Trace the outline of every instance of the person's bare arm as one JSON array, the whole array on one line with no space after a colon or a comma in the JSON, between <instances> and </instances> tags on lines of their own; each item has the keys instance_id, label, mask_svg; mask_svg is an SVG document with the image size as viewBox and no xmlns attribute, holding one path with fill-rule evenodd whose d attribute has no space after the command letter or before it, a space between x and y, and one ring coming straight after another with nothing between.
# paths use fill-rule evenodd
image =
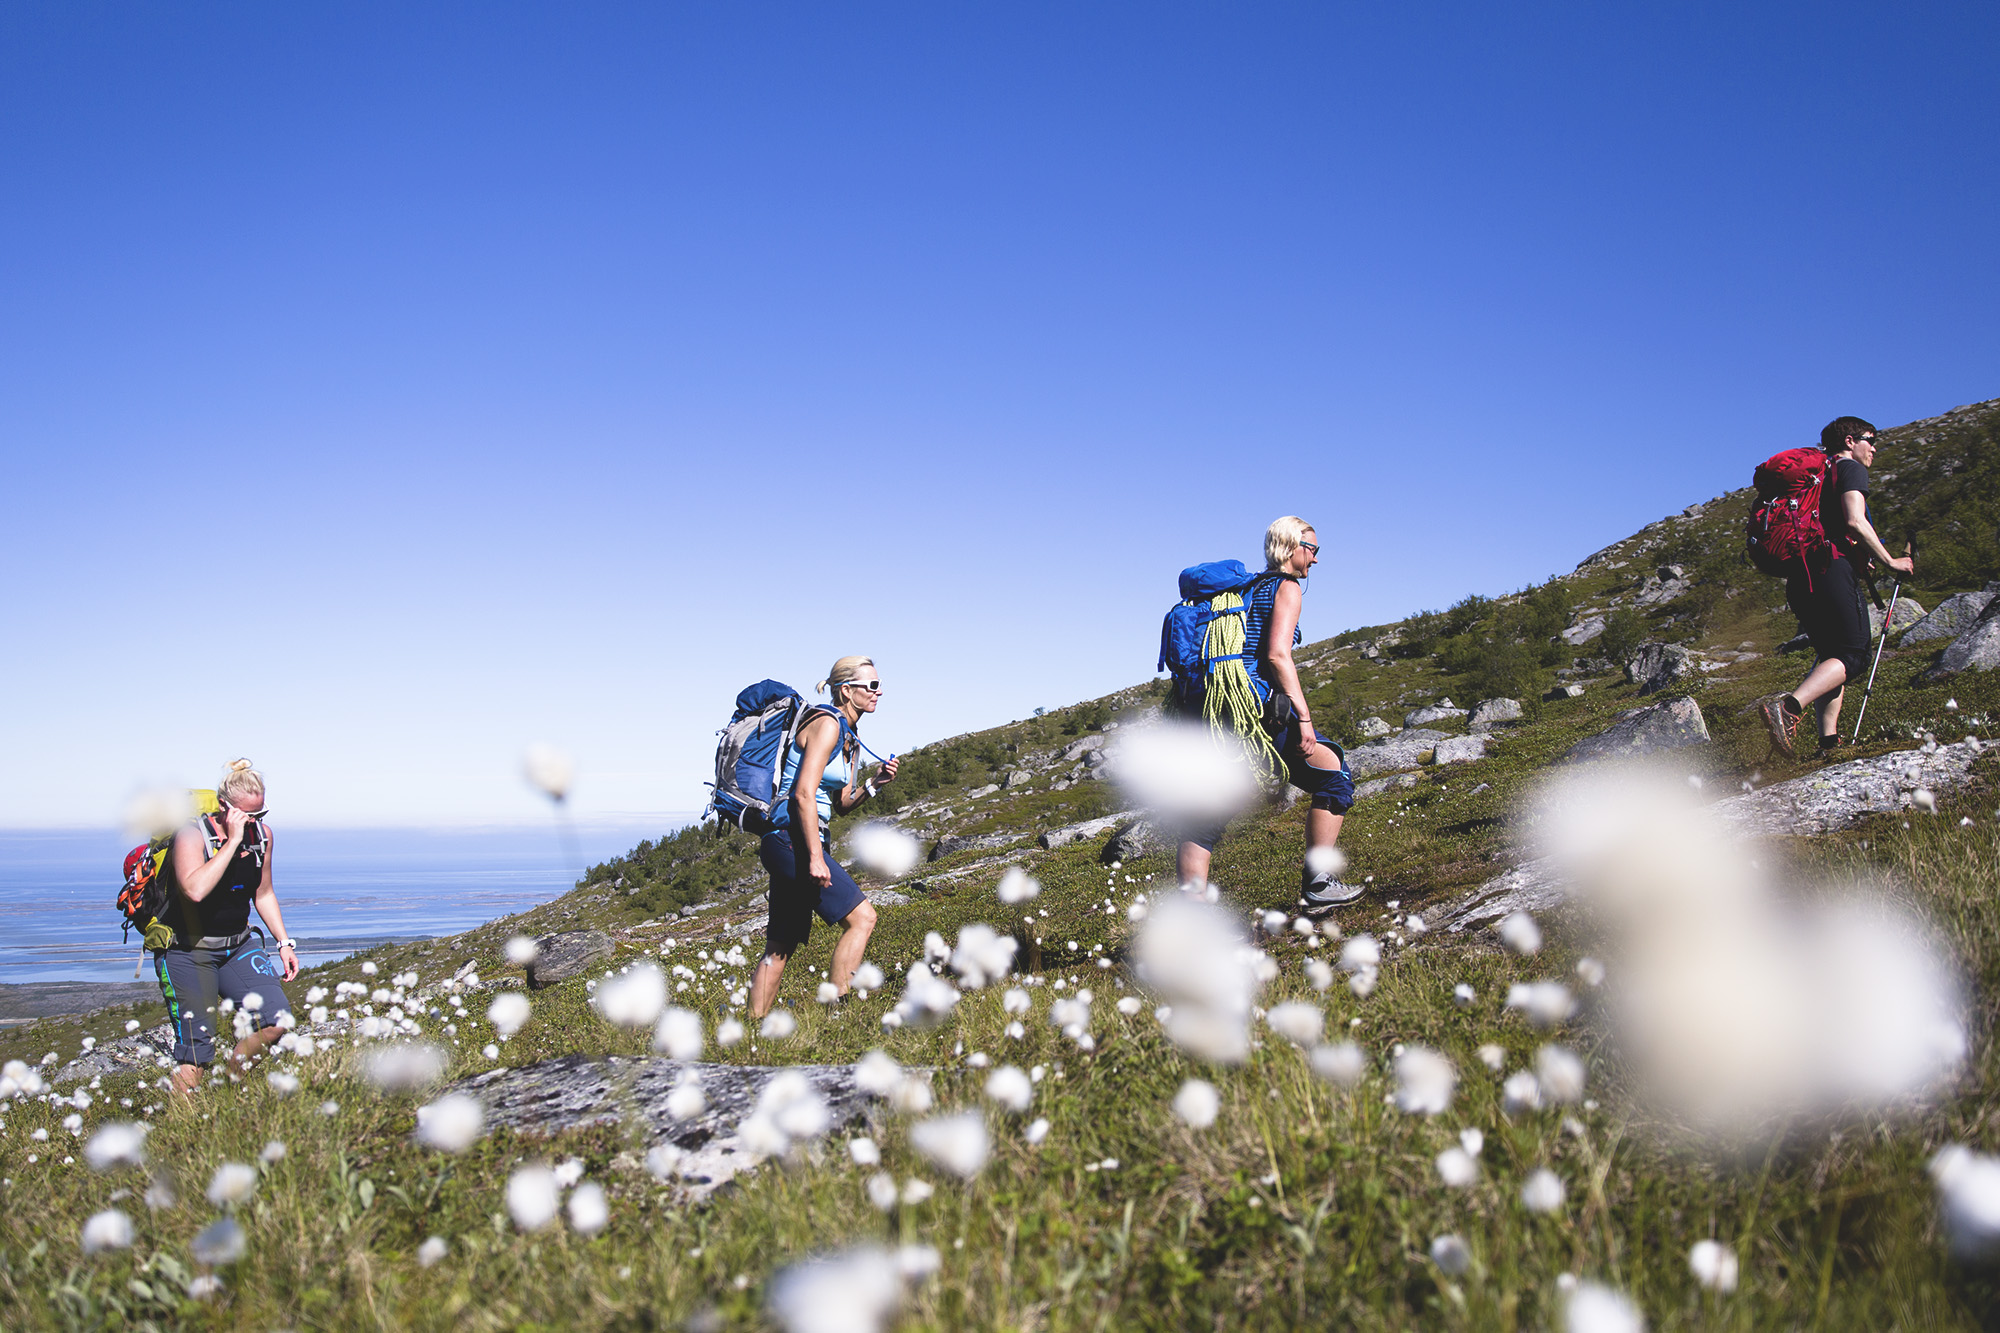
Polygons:
<instances>
[{"instance_id":1,"label":"person's bare arm","mask_svg":"<svg viewBox=\"0 0 2000 1333\"><path fill-rule=\"evenodd\" d=\"M1890 555L1868 518L1865 492L1849 491L1843 494L1842 501L1850 533L1864 544L1878 561L1896 572L1907 575L1913 572L1914 564L1912 557L1894 557Z\"/></svg>"},{"instance_id":2,"label":"person's bare arm","mask_svg":"<svg viewBox=\"0 0 2000 1333\"><path fill-rule=\"evenodd\" d=\"M1292 653L1292 642L1302 607L1302 592L1297 581L1287 578L1278 585L1267 631L1263 657L1277 686L1290 699L1299 719L1302 748L1309 761L1319 749L1317 735L1313 726Z\"/></svg>"},{"instance_id":3,"label":"person's bare arm","mask_svg":"<svg viewBox=\"0 0 2000 1333\"><path fill-rule=\"evenodd\" d=\"M273 880L274 836L267 827L264 831L265 847L263 876L252 903L279 943L280 961L283 967L283 980L290 981L298 974L299 966L296 951L290 947L275 893Z\"/></svg>"},{"instance_id":4,"label":"person's bare arm","mask_svg":"<svg viewBox=\"0 0 2000 1333\"><path fill-rule=\"evenodd\" d=\"M803 745L799 768L789 797L794 844L802 837L808 850L810 877L822 887L830 886L832 877L824 858L818 817L816 793L839 738L841 728L829 717L821 713L803 728L800 735Z\"/></svg>"},{"instance_id":5,"label":"person's bare arm","mask_svg":"<svg viewBox=\"0 0 2000 1333\"><path fill-rule=\"evenodd\" d=\"M242 812L232 809L223 813L228 838L212 858L204 859L205 845L204 836L198 827L184 828L176 835L172 849L176 879L184 896L195 902L201 901L213 891L240 847L248 818Z\"/></svg>"}]
</instances>

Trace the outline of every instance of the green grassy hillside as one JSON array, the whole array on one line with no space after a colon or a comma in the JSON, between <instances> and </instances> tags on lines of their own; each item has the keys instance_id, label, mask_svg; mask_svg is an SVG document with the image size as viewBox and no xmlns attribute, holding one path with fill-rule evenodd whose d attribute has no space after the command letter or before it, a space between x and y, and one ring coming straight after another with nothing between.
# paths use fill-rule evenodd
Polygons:
<instances>
[{"instance_id":1,"label":"green grassy hillside","mask_svg":"<svg viewBox=\"0 0 2000 1333\"><path fill-rule=\"evenodd\" d=\"M1314 717L1346 746L1426 702L1515 696L1527 707L1474 764L1426 768L1355 805L1341 842L1372 892L1335 921L1389 946L1374 992L1314 988L1312 967L1340 945L1287 930L1260 943L1278 969L1258 1003L1304 1000L1367 1058L1352 1089L1316 1076L1305 1051L1266 1029L1244 1066L1209 1067L1168 1042L1128 971L1135 901L1171 887L1167 850L1105 866L1104 833L1044 851L1039 833L1119 811L1117 789L1091 775L1089 745L1158 706L1157 683L914 751L888 801L937 856L893 884L869 958L891 976L885 990L827 1007L812 999L833 939L822 927L785 979L797 1032L707 1052L733 1063L848 1063L879 1047L907 1066L932 1066L939 1108L984 1107L994 1156L973 1181L954 1181L911 1148L910 1117L884 1112L873 1134L886 1172L934 1185L930 1199L878 1211L839 1136L691 1206L639 1166L640 1140L609 1126L548 1141L497 1130L457 1157L410 1140L419 1093L378 1094L358 1077L355 1045L274 1061L304 1082L282 1097L259 1071L179 1104L139 1074L101 1078L87 1108L23 1099L0 1124L0 1322L11 1328L758 1328L773 1275L799 1256L865 1241L935 1246L939 1271L910 1285L900 1318L922 1328L1553 1327L1572 1276L1622 1290L1657 1328L1985 1328L2000 1321L1992 1270L1949 1257L1924 1164L1944 1142L1996 1149L1991 1001L2000 983L2000 834L1990 773L1927 819L1889 817L1792 850L1807 875L1881 877L1939 921L1978 1000L1964 1079L1937 1103L1855 1123L1792 1127L1746 1161L1671 1131L1633 1097L1591 1008L1557 1038L1589 1064L1589 1102L1509 1117L1479 1048L1497 1045L1503 1071L1528 1067L1548 1040L1500 1002L1513 983L1571 976L1578 954L1559 917L1541 954L1521 958L1485 936L1416 935L1408 924L1510 864L1510 819L1533 777L1639 699L1611 657L1645 639L1687 644L1704 665L1688 683L1714 739L1685 761L1716 792L1810 772L1771 754L1751 704L1804 673L1781 590L1739 555L1747 490L1688 506L1541 586L1337 635L1300 651ZM448 1079L557 1056L643 1053L647 1039L597 1017L583 977L534 994L534 1016L490 1059L486 1000L522 978L502 952L510 936L594 927L620 942L609 970L646 957L686 968L673 997L716 1030L760 949L762 879L746 835L688 828L598 867L560 900L449 939L373 951L302 975L292 992L416 973L399 1003L450 1056ZM2000 576L2000 399L1884 433L1875 506L1886 533L1922 532L1917 598L1927 605ZM938 1028L883 1028L927 936L980 921L1021 939L1031 1007L1015 1037L998 988L969 992ZM1858 756L1988 729L2000 706L2000 672L1922 686L1939 644L1885 654ZM1290 907L1296 891L1303 813L1273 801L1234 824L1211 872L1241 914ZM524 1159L573 1157L609 1192L610 1224L600 1235L516 1229L504 1201L508 1176ZM188 1298L192 1238L220 1213L203 1195L219 1162L253 1162L272 1139L285 1145L236 1212L251 1244L204 1299ZM0 1033L0 1059L61 1062L161 1016L153 1004ZM1461 1076L1450 1111L1424 1118L1386 1106L1393 1055L1405 1043L1439 1049ZM78 1147L100 1122L149 1119L149 1169L89 1170ZM1710 1237L1735 1248L1743 1276L1733 1294L1702 1290L1688 1270L1689 1246ZM78 1241L86 1217L111 1206L132 1216L133 1247L86 1257ZM1477 1182L1448 1189L1432 1163L1468 1127L1486 1135ZM995 1064L1040 1071L1024 1114L987 1104L980 1089ZM1221 1111L1212 1128L1192 1129L1168 1105L1189 1077L1213 1082ZM1530 1214L1517 1201L1526 1176L1542 1166L1567 1182L1561 1209ZM1091 990L1089 1050L1050 1023L1051 1005ZM1011 865L1039 879L1040 897L1009 907L993 891ZM1449 1276L1428 1255L1445 1232L1468 1242L1470 1269ZM470 964L488 988L456 997L439 986ZM1603 632L1573 648L1562 631L1600 617ZM448 1253L423 1267L417 1247L434 1235ZM157 1177L174 1202L142 1201Z\"/></svg>"}]
</instances>

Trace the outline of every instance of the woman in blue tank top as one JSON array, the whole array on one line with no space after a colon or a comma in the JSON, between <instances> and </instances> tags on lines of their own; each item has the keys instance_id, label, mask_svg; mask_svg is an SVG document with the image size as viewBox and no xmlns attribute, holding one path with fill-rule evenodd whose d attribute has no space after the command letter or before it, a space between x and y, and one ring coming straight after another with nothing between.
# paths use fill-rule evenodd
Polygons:
<instances>
[{"instance_id":1,"label":"woman in blue tank top","mask_svg":"<svg viewBox=\"0 0 2000 1333\"><path fill-rule=\"evenodd\" d=\"M861 717L877 710L882 686L871 658L850 655L837 661L818 689L830 692L831 705L816 705L785 753L773 801L772 829L760 840L760 859L771 877L765 951L751 979L750 1014L759 1019L773 1006L786 962L809 937L813 915L842 928L830 964L830 981L844 996L876 922L876 910L830 852L830 825L834 816L851 812L896 776L897 759L886 760L871 780L860 782L858 725Z\"/></svg>"}]
</instances>

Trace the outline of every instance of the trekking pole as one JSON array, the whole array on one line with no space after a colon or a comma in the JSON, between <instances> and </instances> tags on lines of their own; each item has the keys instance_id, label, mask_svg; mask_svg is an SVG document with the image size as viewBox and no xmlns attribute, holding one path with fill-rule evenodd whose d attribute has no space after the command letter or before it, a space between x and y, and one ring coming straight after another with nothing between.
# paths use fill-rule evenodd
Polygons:
<instances>
[{"instance_id":1,"label":"trekking pole","mask_svg":"<svg viewBox=\"0 0 2000 1333\"><path fill-rule=\"evenodd\" d=\"M1884 613L1884 620L1880 638L1864 693L1863 701L1857 713L1851 743L1858 743L1862 725L1883 650L1886 646L1900 590L1900 574L1892 586L1892 594ZM1906 546L1906 555L1913 556L1915 541L1913 534Z\"/></svg>"}]
</instances>

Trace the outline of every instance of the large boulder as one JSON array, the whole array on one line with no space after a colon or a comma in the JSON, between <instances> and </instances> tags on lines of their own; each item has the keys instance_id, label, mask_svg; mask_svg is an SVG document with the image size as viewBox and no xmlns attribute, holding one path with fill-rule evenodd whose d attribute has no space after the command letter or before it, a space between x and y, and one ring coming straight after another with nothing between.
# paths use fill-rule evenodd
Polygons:
<instances>
[{"instance_id":1,"label":"large boulder","mask_svg":"<svg viewBox=\"0 0 2000 1333\"><path fill-rule=\"evenodd\" d=\"M1523 717L1523 706L1520 700L1508 698L1482 700L1471 712L1468 727L1471 732L1491 731L1499 724L1518 721Z\"/></svg>"},{"instance_id":2,"label":"large boulder","mask_svg":"<svg viewBox=\"0 0 2000 1333\"><path fill-rule=\"evenodd\" d=\"M1572 647L1580 646L1600 636L1605 629L1606 621L1603 616L1592 616L1584 619L1562 632L1561 639Z\"/></svg>"},{"instance_id":3,"label":"large boulder","mask_svg":"<svg viewBox=\"0 0 2000 1333\"><path fill-rule=\"evenodd\" d=\"M1024 835L1012 832L998 832L979 835L941 837L934 846L928 858L932 862L963 852L989 850L1009 845Z\"/></svg>"},{"instance_id":4,"label":"large boulder","mask_svg":"<svg viewBox=\"0 0 2000 1333\"><path fill-rule=\"evenodd\" d=\"M1893 620L1891 624L1892 634L1899 626L1905 629L1913 628L1927 617L1924 608L1912 598L1898 596L1893 604ZM1869 602L1868 609L1871 623L1870 627L1871 639L1881 636L1885 619L1885 611Z\"/></svg>"},{"instance_id":5,"label":"large boulder","mask_svg":"<svg viewBox=\"0 0 2000 1333\"><path fill-rule=\"evenodd\" d=\"M1574 745L1563 758L1572 762L1585 762L1611 758L1626 758L1706 743L1710 738L1699 706L1690 698L1682 697L1623 712L1609 729Z\"/></svg>"},{"instance_id":6,"label":"large boulder","mask_svg":"<svg viewBox=\"0 0 2000 1333\"><path fill-rule=\"evenodd\" d=\"M1014 769L1007 772L1003 777L1003 789L1011 790L1027 785L1033 781L1034 776L1031 772L1020 769Z\"/></svg>"},{"instance_id":7,"label":"large boulder","mask_svg":"<svg viewBox=\"0 0 2000 1333\"><path fill-rule=\"evenodd\" d=\"M1354 789L1354 799L1358 801L1383 794L1389 791L1416 787L1419 779L1416 773L1405 772L1375 779L1358 784Z\"/></svg>"},{"instance_id":8,"label":"large boulder","mask_svg":"<svg viewBox=\"0 0 2000 1333\"><path fill-rule=\"evenodd\" d=\"M1485 757L1487 736L1483 734L1470 734L1465 736L1453 737L1437 742L1434 753L1433 763L1439 766L1471 762Z\"/></svg>"},{"instance_id":9,"label":"large boulder","mask_svg":"<svg viewBox=\"0 0 2000 1333\"><path fill-rule=\"evenodd\" d=\"M1073 762L1092 752L1102 748L1106 739L1102 734L1086 736L1074 742L1062 751L1060 758L1066 762Z\"/></svg>"},{"instance_id":10,"label":"large boulder","mask_svg":"<svg viewBox=\"0 0 2000 1333\"><path fill-rule=\"evenodd\" d=\"M1562 701L1580 697L1585 693L1584 686L1574 683L1555 685L1542 696L1545 701Z\"/></svg>"},{"instance_id":11,"label":"large boulder","mask_svg":"<svg viewBox=\"0 0 2000 1333\"><path fill-rule=\"evenodd\" d=\"M1926 674L1926 679L1937 680L1970 669L1991 670L2000 665L2000 614L2000 597L1995 597L1976 620L1946 647L1937 666Z\"/></svg>"},{"instance_id":12,"label":"large boulder","mask_svg":"<svg viewBox=\"0 0 2000 1333\"><path fill-rule=\"evenodd\" d=\"M1404 725L1405 730L1428 726L1432 723L1466 717L1467 710L1453 706L1448 697L1435 704L1425 705L1405 714Z\"/></svg>"},{"instance_id":13,"label":"large boulder","mask_svg":"<svg viewBox=\"0 0 2000 1333\"><path fill-rule=\"evenodd\" d=\"M576 930L547 935L537 940L537 957L526 968L527 983L531 989L544 988L580 975L601 959L610 958L617 945L610 935L598 930Z\"/></svg>"},{"instance_id":14,"label":"large boulder","mask_svg":"<svg viewBox=\"0 0 2000 1333\"><path fill-rule=\"evenodd\" d=\"M1109 865L1113 862L1129 862L1149 852L1168 849L1166 840L1149 820L1136 819L1123 826L1108 839L1098 858L1102 864Z\"/></svg>"},{"instance_id":15,"label":"large boulder","mask_svg":"<svg viewBox=\"0 0 2000 1333\"><path fill-rule=\"evenodd\" d=\"M1948 598L1921 620L1907 626L1898 643L1902 646L1955 638L1973 625L2000 591L2000 583L1990 584L1983 590L1961 593Z\"/></svg>"},{"instance_id":16,"label":"large boulder","mask_svg":"<svg viewBox=\"0 0 2000 1333\"><path fill-rule=\"evenodd\" d=\"M1449 738L1447 733L1417 727L1352 749L1346 755L1351 776L1359 779L1383 773L1420 767L1425 754L1435 749L1438 742Z\"/></svg>"},{"instance_id":17,"label":"large boulder","mask_svg":"<svg viewBox=\"0 0 2000 1333\"><path fill-rule=\"evenodd\" d=\"M1133 818L1135 812L1127 811L1121 813L1046 830L1037 837L1037 844L1045 850L1054 850L1075 841L1093 837L1115 826L1123 820Z\"/></svg>"},{"instance_id":18,"label":"large boulder","mask_svg":"<svg viewBox=\"0 0 2000 1333\"><path fill-rule=\"evenodd\" d=\"M1356 733L1365 740L1373 740L1390 735L1395 730L1386 721L1378 716L1371 716L1361 720L1356 727Z\"/></svg>"},{"instance_id":19,"label":"large boulder","mask_svg":"<svg viewBox=\"0 0 2000 1333\"><path fill-rule=\"evenodd\" d=\"M1690 650L1681 645L1648 642L1640 645L1626 663L1625 673L1629 682L1638 685L1641 696L1661 691L1698 674L1698 661Z\"/></svg>"}]
</instances>

